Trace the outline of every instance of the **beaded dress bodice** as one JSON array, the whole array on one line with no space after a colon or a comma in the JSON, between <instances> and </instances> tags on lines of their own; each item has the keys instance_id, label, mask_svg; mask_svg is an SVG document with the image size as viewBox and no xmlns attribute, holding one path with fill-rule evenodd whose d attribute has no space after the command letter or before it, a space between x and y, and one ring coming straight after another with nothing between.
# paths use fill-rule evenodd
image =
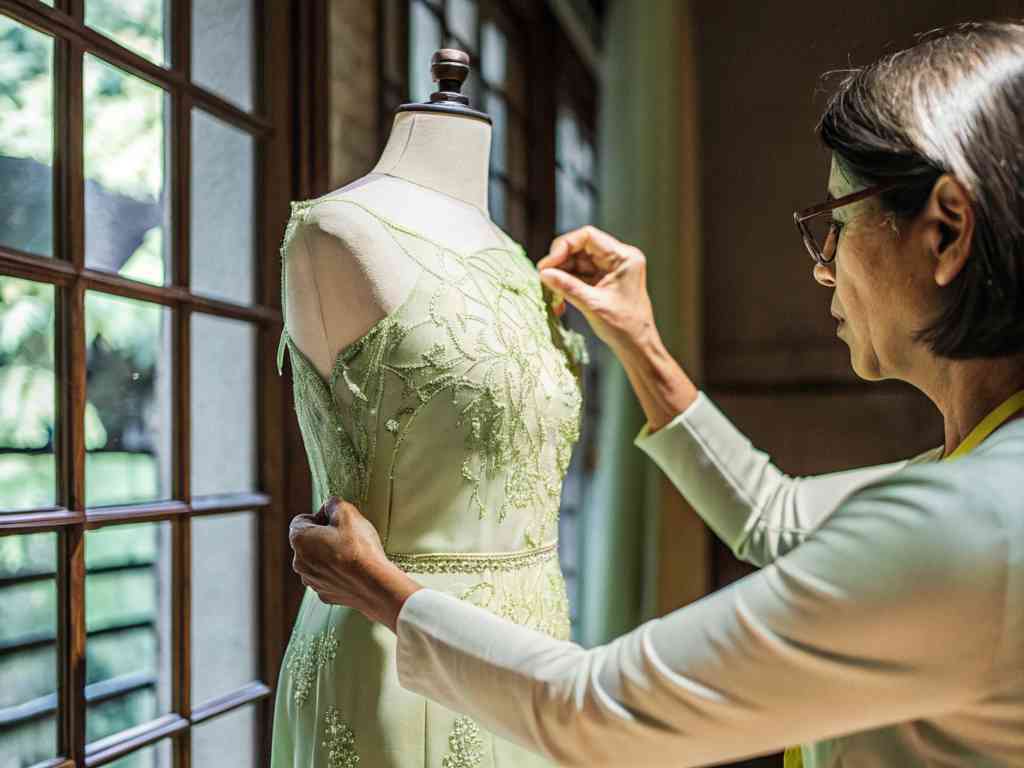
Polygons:
<instances>
[{"instance_id":1,"label":"beaded dress bodice","mask_svg":"<svg viewBox=\"0 0 1024 768\"><path fill-rule=\"evenodd\" d=\"M285 347L292 356L295 404L319 503L334 494L356 505L377 527L386 551L397 556L441 552L511 551L542 546L556 539L561 486L579 430L582 397L577 372L587 357L582 335L565 327L546 304L536 268L520 245L501 232L508 245L459 253L393 222L356 201L340 197L294 203L281 253L316 205L330 202L357 205L381 221L419 276L401 305L340 351L327 381L283 331L278 356L279 372Z\"/></svg>"},{"instance_id":2,"label":"beaded dress bodice","mask_svg":"<svg viewBox=\"0 0 1024 768\"><path fill-rule=\"evenodd\" d=\"M317 205L354 205L380 222L387 234L383 241L401 251L402 266L415 271L412 287L399 305L338 352L325 378L283 329L278 352L279 373L286 350L291 356L294 403L313 479L317 507L331 494L351 502L377 527L387 556L424 586L440 590L559 639L570 638L569 607L557 551L558 511L562 484L579 433L582 401L580 373L588 358L583 336L565 327L551 308L537 271L519 244L495 227L503 244L466 253L447 247L376 212L359 201L342 195L294 203L282 244L282 304L286 297L287 256L303 227L317 227ZM307 588L283 663L275 703L272 768L427 768L550 767L546 760L479 728L475 722L401 688L396 677L394 635L347 607L324 604Z\"/></svg>"}]
</instances>

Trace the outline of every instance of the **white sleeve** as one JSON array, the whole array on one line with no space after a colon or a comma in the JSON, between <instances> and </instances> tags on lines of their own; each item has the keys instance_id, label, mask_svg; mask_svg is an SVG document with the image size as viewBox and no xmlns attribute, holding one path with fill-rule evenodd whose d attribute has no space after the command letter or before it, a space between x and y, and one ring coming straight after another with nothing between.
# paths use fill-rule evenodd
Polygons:
<instances>
[{"instance_id":1,"label":"white sleeve","mask_svg":"<svg viewBox=\"0 0 1024 768\"><path fill-rule=\"evenodd\" d=\"M850 497L802 546L712 595L645 624L607 644L589 650L518 625L441 592L425 588L411 595L399 614L397 630L398 677L404 687L475 719L481 726L567 768L636 765L684 767L736 760L783 749L787 746L949 712L986 694L1005 609L1006 562L990 556L995 537L1006 532L980 515L968 532L962 524L961 498L939 475L909 471Z\"/></svg>"},{"instance_id":2,"label":"white sleeve","mask_svg":"<svg viewBox=\"0 0 1024 768\"><path fill-rule=\"evenodd\" d=\"M753 446L750 440L735 427L704 392L700 390L696 401L653 434L649 433L649 422L644 424L634 441L662 470L720 539L727 545L737 558L758 566L766 565L798 545L828 517L844 499L857 489L899 470L915 459L813 476L790 476L783 473L772 463L769 455Z\"/></svg>"}]
</instances>

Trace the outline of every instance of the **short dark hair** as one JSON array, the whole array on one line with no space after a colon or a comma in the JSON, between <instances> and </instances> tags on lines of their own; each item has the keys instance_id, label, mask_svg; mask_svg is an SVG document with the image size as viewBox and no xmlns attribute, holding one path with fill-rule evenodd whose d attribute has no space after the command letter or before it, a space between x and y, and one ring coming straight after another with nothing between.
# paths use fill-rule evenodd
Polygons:
<instances>
[{"instance_id":1,"label":"short dark hair","mask_svg":"<svg viewBox=\"0 0 1024 768\"><path fill-rule=\"evenodd\" d=\"M865 67L843 71L837 88L830 98L817 127L818 136L847 174L865 185L893 181L904 183L880 197L882 208L905 220L920 213L938 177L949 172L967 188L976 217L970 257L958 277L944 288L945 304L937 320L917 333L916 340L926 343L935 355L957 359L1002 357L1024 351L1024 23L991 21L967 23L922 35L914 46L887 55Z\"/></svg>"}]
</instances>

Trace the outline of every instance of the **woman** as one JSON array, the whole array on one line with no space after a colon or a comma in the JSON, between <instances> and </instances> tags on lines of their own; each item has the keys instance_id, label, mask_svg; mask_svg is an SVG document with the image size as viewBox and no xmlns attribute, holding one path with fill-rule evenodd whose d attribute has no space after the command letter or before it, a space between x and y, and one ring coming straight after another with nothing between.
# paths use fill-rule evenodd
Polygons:
<instances>
[{"instance_id":1,"label":"woman","mask_svg":"<svg viewBox=\"0 0 1024 768\"><path fill-rule=\"evenodd\" d=\"M764 567L723 589L592 650L557 641L418 584L386 560L374 528L348 503L330 500L318 519L300 515L291 527L296 570L324 601L351 606L396 631L401 685L477 719L485 727L567 766L639 765L692 766L738 759L801 743L805 766L1024 765L1024 285L1024 25L987 23L959 27L846 75L820 121L819 136L832 155L828 202L795 215L818 282L832 290L832 311L856 373L865 380L902 379L926 393L944 417L945 445L906 462L810 478L786 478L732 426L668 355L655 327L646 288L644 254L589 226L558 238L538 265L545 283L579 309L622 362L648 418L635 443L653 458L736 555Z\"/></svg>"}]
</instances>

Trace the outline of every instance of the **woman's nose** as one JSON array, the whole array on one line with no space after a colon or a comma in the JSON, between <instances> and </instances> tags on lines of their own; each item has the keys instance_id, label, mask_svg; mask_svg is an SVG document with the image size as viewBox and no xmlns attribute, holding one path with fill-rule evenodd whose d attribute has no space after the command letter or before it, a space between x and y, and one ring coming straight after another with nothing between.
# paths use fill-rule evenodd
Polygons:
<instances>
[{"instance_id":1,"label":"woman's nose","mask_svg":"<svg viewBox=\"0 0 1024 768\"><path fill-rule=\"evenodd\" d=\"M834 287L835 283L834 262L831 262L827 265L816 263L813 268L813 278L820 284L827 287Z\"/></svg>"}]
</instances>

